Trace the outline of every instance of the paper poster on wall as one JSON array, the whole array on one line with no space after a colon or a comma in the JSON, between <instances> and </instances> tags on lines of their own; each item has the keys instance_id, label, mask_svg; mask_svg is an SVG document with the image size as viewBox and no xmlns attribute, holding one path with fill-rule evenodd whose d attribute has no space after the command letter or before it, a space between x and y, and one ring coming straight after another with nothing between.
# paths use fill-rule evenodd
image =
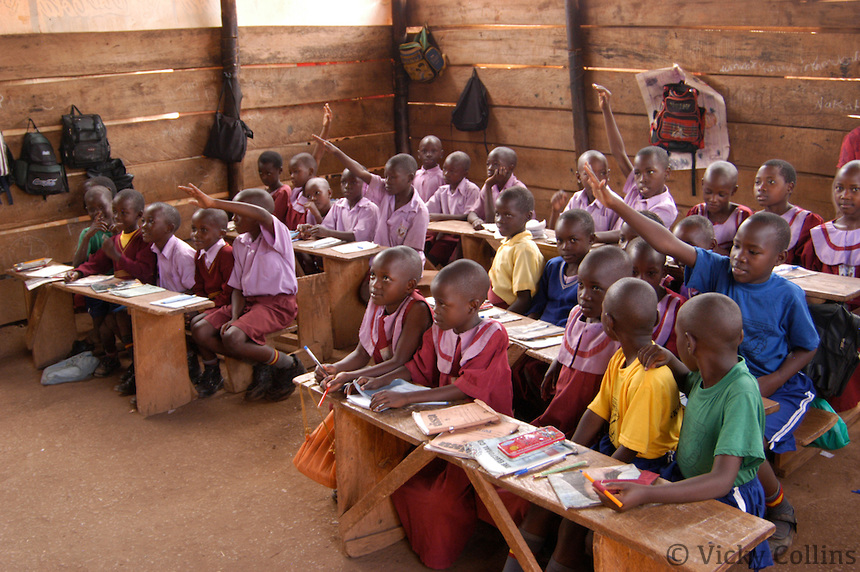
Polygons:
<instances>
[{"instance_id":1,"label":"paper poster on wall","mask_svg":"<svg viewBox=\"0 0 860 572\"><path fill-rule=\"evenodd\" d=\"M698 105L705 108L705 146L696 154L696 169L702 169L719 160L728 160L730 146L727 128L727 118L724 98L714 89L696 77L687 73L676 64L673 67L647 71L635 75L644 101L649 120L653 120L655 111L659 109L663 98L663 85L684 81L689 85L699 90ZM672 170L690 170L692 163L691 153L670 153L670 165Z\"/></svg>"}]
</instances>

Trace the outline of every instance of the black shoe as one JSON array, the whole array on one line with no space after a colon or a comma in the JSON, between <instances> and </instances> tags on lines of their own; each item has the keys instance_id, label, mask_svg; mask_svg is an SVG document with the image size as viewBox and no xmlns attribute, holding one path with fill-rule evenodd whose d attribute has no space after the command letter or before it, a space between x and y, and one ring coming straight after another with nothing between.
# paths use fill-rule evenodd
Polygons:
<instances>
[{"instance_id":1,"label":"black shoe","mask_svg":"<svg viewBox=\"0 0 860 572\"><path fill-rule=\"evenodd\" d=\"M196 353L192 351L188 351L187 356L189 379L196 385L198 379L201 375L201 370L199 361Z\"/></svg>"},{"instance_id":2,"label":"black shoe","mask_svg":"<svg viewBox=\"0 0 860 572\"><path fill-rule=\"evenodd\" d=\"M306 372L306 369L299 359L293 355L293 364L285 368L276 368L274 374L274 383L272 387L266 394L265 400L275 402L287 399L295 390L294 378Z\"/></svg>"},{"instance_id":3,"label":"black shoe","mask_svg":"<svg viewBox=\"0 0 860 572\"><path fill-rule=\"evenodd\" d=\"M69 358L84 352L88 351L92 351L96 348L94 345L86 340L75 340L73 343L72 348L68 356Z\"/></svg>"},{"instance_id":4,"label":"black shoe","mask_svg":"<svg viewBox=\"0 0 860 572\"><path fill-rule=\"evenodd\" d=\"M263 399L271 388L274 382L273 374L275 370L274 366L259 363L254 365L253 370L253 378L251 383L246 390L244 399L247 401L257 401Z\"/></svg>"},{"instance_id":5,"label":"black shoe","mask_svg":"<svg viewBox=\"0 0 860 572\"><path fill-rule=\"evenodd\" d=\"M120 380L120 383L115 386L114 390L118 392L122 396L136 395L136 387L134 365L132 364L123 375Z\"/></svg>"},{"instance_id":6,"label":"black shoe","mask_svg":"<svg viewBox=\"0 0 860 572\"><path fill-rule=\"evenodd\" d=\"M223 387L223 379L220 372L220 368L217 364L213 366L206 366L196 387L197 392L200 399L209 397L214 394Z\"/></svg>"},{"instance_id":7,"label":"black shoe","mask_svg":"<svg viewBox=\"0 0 860 572\"><path fill-rule=\"evenodd\" d=\"M100 360L99 364L93 374L96 377L108 377L121 367L121 365L116 355L106 355Z\"/></svg>"}]
</instances>

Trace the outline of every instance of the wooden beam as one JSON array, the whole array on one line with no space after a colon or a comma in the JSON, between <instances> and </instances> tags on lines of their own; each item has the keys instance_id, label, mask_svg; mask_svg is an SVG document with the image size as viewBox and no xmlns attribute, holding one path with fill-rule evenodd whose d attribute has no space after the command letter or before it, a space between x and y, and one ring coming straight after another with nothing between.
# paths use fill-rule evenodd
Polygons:
<instances>
[{"instance_id":1,"label":"wooden beam","mask_svg":"<svg viewBox=\"0 0 860 572\"><path fill-rule=\"evenodd\" d=\"M574 131L574 150L578 156L589 149L589 141L588 124L585 105L585 97L583 57L583 41L581 25L582 17L582 6L580 0L566 0L565 4L566 12L568 55L568 68L570 79L570 85Z\"/></svg>"},{"instance_id":2,"label":"wooden beam","mask_svg":"<svg viewBox=\"0 0 860 572\"><path fill-rule=\"evenodd\" d=\"M239 73L240 69L238 39L238 20L235 0L221 0L221 17L222 21L221 38L221 56L224 75L223 80L228 88L225 92L224 112L226 116L238 119L242 96L239 84ZM227 188L228 194L231 198L237 194L243 186L242 161L227 164Z\"/></svg>"},{"instance_id":3,"label":"wooden beam","mask_svg":"<svg viewBox=\"0 0 860 572\"><path fill-rule=\"evenodd\" d=\"M394 117L395 147L398 153L409 153L409 120L408 111L409 89L409 79L402 65L399 61L399 45L405 42L407 37L406 25L407 0L392 0L391 6L392 16L392 37L393 41L392 52L395 61L394 72Z\"/></svg>"}]
</instances>

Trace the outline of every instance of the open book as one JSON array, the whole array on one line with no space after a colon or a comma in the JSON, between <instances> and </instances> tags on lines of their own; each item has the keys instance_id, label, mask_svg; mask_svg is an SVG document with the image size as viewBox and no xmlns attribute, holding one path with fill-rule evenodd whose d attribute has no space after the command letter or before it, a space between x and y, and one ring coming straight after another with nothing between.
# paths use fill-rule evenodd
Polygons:
<instances>
[{"instance_id":1,"label":"open book","mask_svg":"<svg viewBox=\"0 0 860 572\"><path fill-rule=\"evenodd\" d=\"M488 472L494 476L501 477L550 465L563 459L567 456L578 453L578 446L567 440L561 441L515 458L510 458L501 451L498 446L501 442L507 440L507 436L473 442L468 445L469 454Z\"/></svg>"},{"instance_id":2,"label":"open book","mask_svg":"<svg viewBox=\"0 0 860 572\"><path fill-rule=\"evenodd\" d=\"M468 444L479 440L500 437L505 437L517 431L520 423L502 420L498 423L489 424L475 428L452 432L441 433L425 445L426 449L461 458L472 458L467 449Z\"/></svg>"},{"instance_id":3,"label":"open book","mask_svg":"<svg viewBox=\"0 0 860 572\"><path fill-rule=\"evenodd\" d=\"M480 400L475 400L474 402L442 409L429 411L413 412L413 417L420 430L426 435L430 435L475 427L499 421L500 417L493 409Z\"/></svg>"},{"instance_id":4,"label":"open book","mask_svg":"<svg viewBox=\"0 0 860 572\"><path fill-rule=\"evenodd\" d=\"M347 395L347 401L353 404L366 409L370 409L371 400L374 394L384 390L402 393L406 393L426 390L430 388L424 386L411 383L402 379L396 379L386 386L376 389L366 389L354 383L349 384L358 393L351 393ZM435 402L425 402L421 405L445 405L449 402L440 401Z\"/></svg>"},{"instance_id":5,"label":"open book","mask_svg":"<svg viewBox=\"0 0 860 572\"><path fill-rule=\"evenodd\" d=\"M567 508L583 508L601 505L601 501L593 489L592 483L583 476L583 472L594 478L597 483L606 486L613 481L619 481L634 482L640 484L652 484L659 475L649 471L641 471L632 464L626 464L607 467L591 468L585 471L579 471L549 475L548 479L560 502Z\"/></svg>"}]
</instances>

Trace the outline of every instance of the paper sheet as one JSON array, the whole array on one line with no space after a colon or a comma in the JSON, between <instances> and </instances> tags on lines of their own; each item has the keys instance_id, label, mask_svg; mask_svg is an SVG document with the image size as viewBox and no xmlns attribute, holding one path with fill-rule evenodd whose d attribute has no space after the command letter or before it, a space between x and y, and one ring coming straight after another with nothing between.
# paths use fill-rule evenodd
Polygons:
<instances>
[{"instance_id":1,"label":"paper sheet","mask_svg":"<svg viewBox=\"0 0 860 572\"><path fill-rule=\"evenodd\" d=\"M375 243L368 241L360 241L356 242L348 243L332 247L333 250L343 254L347 254L367 250L371 250L377 247Z\"/></svg>"}]
</instances>

